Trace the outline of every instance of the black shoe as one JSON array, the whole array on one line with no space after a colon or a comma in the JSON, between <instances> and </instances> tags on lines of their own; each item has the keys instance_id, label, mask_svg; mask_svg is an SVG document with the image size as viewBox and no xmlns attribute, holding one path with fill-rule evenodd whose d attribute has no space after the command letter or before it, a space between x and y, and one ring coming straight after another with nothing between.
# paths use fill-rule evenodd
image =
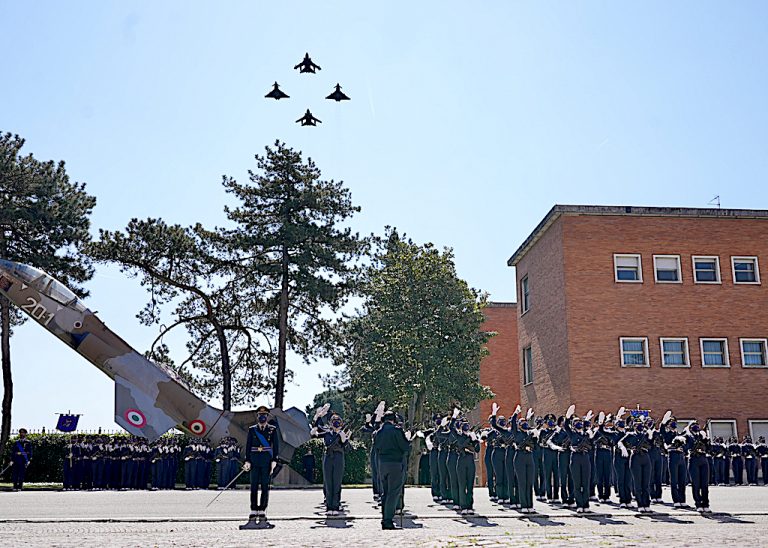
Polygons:
<instances>
[{"instance_id":1,"label":"black shoe","mask_svg":"<svg viewBox=\"0 0 768 548\"><path fill-rule=\"evenodd\" d=\"M394 530L399 529L393 524L395 523L391 523L387 524L383 523L382 526L382 530Z\"/></svg>"}]
</instances>

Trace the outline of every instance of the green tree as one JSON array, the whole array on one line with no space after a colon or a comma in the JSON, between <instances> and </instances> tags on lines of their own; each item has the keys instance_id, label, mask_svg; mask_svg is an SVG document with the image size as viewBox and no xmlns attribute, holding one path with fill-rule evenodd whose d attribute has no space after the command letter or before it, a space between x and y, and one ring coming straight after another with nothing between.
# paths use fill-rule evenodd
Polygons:
<instances>
[{"instance_id":1,"label":"green tree","mask_svg":"<svg viewBox=\"0 0 768 548\"><path fill-rule=\"evenodd\" d=\"M256 396L268 392L273 386L268 370L273 353L269 345L270 338L263 330L263 317L257 296L258 281L235 267L236 262L218 232L205 230L200 224L190 227L169 224L157 219L137 220L132 219L124 232L101 230L99 241L88 245L88 251L95 261L117 263L123 272L141 277L141 283L149 292L151 298L137 316L144 325L160 325L160 332L146 353L150 358L170 366L194 389L205 396L222 396L224 410L231 410L232 404L250 403ZM165 335L183 325L187 332L187 357L177 365L171 357L169 347L163 342ZM169 324L163 324L162 306L170 304L173 308Z\"/></svg>"},{"instance_id":2,"label":"green tree","mask_svg":"<svg viewBox=\"0 0 768 548\"><path fill-rule=\"evenodd\" d=\"M78 285L92 278L93 270L88 258L78 252L89 240L90 216L97 200L85 192L85 184L70 181L63 162L39 161L30 154L22 157L21 150L25 141L17 135L0 134L0 256L8 260L29 264L47 272L84 297L87 293ZM17 311L13 312L7 299L0 295L0 343L4 388L2 406L2 424L0 428L0 447L4 446L10 436L13 390L10 345L13 324L19 324L23 319Z\"/></svg>"},{"instance_id":3,"label":"green tree","mask_svg":"<svg viewBox=\"0 0 768 548\"><path fill-rule=\"evenodd\" d=\"M239 251L241 268L248 272L260 272L266 310L270 313L270 324L278 332L275 389L275 406L282 408L286 378L290 373L285 366L288 349L296 353L307 362L327 354L339 340L333 316L340 310L354 290L357 270L355 262L366 249L367 241L342 224L360 210L352 205L350 193L341 182L320 180L321 174L310 157L305 162L300 154L277 140L273 148L267 147L265 156L256 155L257 172L249 171L249 183L242 184L230 177L225 177L223 183L226 190L241 201L238 207L226 209L228 218L238 224L237 228L229 233L230 245Z\"/></svg>"},{"instance_id":4,"label":"green tree","mask_svg":"<svg viewBox=\"0 0 768 548\"><path fill-rule=\"evenodd\" d=\"M372 264L368 269L360 288L366 300L361 310L347 323L348 351L341 361L347 366L342 374L359 406L373 409L379 400L385 400L389 406L403 411L410 428L423 425L428 411L449 411L455 405L463 409L472 409L481 400L492 396L490 390L479 382L480 361L487 352L485 346L490 334L481 331L485 296L472 288L457 276L451 249L440 251L431 244L420 246L389 228L385 238L380 241ZM412 452L409 471L412 480L418 463L419 449L418 444Z\"/></svg>"}]
</instances>

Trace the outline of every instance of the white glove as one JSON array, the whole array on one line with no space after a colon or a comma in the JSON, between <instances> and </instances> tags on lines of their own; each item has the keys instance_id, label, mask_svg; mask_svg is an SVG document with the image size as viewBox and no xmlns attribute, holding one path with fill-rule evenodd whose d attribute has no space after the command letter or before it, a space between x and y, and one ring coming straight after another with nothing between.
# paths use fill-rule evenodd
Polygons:
<instances>
[{"instance_id":1,"label":"white glove","mask_svg":"<svg viewBox=\"0 0 768 548\"><path fill-rule=\"evenodd\" d=\"M385 401L380 401L375 410L374 414L376 418L377 422L379 422L383 416L385 409Z\"/></svg>"},{"instance_id":2,"label":"white glove","mask_svg":"<svg viewBox=\"0 0 768 548\"><path fill-rule=\"evenodd\" d=\"M247 461L243 464L242 469L246 472L250 471L251 467L251 463L248 461Z\"/></svg>"},{"instance_id":3,"label":"white glove","mask_svg":"<svg viewBox=\"0 0 768 548\"><path fill-rule=\"evenodd\" d=\"M346 432L342 431L340 431L339 434L340 439L342 443L346 443L347 439L348 441L348 436Z\"/></svg>"},{"instance_id":4,"label":"white glove","mask_svg":"<svg viewBox=\"0 0 768 548\"><path fill-rule=\"evenodd\" d=\"M534 413L534 412L533 408L529 408L526 414L526 419L529 420L533 417Z\"/></svg>"},{"instance_id":5,"label":"white glove","mask_svg":"<svg viewBox=\"0 0 768 548\"><path fill-rule=\"evenodd\" d=\"M494 402L492 405L492 411L491 415L494 416L496 416L498 412L499 408L499 406L498 404Z\"/></svg>"},{"instance_id":6,"label":"white glove","mask_svg":"<svg viewBox=\"0 0 768 548\"><path fill-rule=\"evenodd\" d=\"M616 416L617 420L622 418L624 416L625 412L625 407L622 406L618 411Z\"/></svg>"},{"instance_id":7,"label":"white glove","mask_svg":"<svg viewBox=\"0 0 768 548\"><path fill-rule=\"evenodd\" d=\"M434 445L430 439L428 437L425 441L427 449L431 451L434 447Z\"/></svg>"},{"instance_id":8,"label":"white glove","mask_svg":"<svg viewBox=\"0 0 768 548\"><path fill-rule=\"evenodd\" d=\"M572 404L568 409L565 416L566 416L566 419L569 419L574 415L575 411L575 405Z\"/></svg>"},{"instance_id":9,"label":"white glove","mask_svg":"<svg viewBox=\"0 0 768 548\"><path fill-rule=\"evenodd\" d=\"M513 413L513 415L516 415L520 413L521 409L521 408L520 404L518 404L515 409Z\"/></svg>"},{"instance_id":10,"label":"white glove","mask_svg":"<svg viewBox=\"0 0 768 548\"><path fill-rule=\"evenodd\" d=\"M319 433L319 431L317 427L313 427L310 431L310 435L313 436L317 436Z\"/></svg>"},{"instance_id":11,"label":"white glove","mask_svg":"<svg viewBox=\"0 0 768 548\"><path fill-rule=\"evenodd\" d=\"M648 440L652 440L654 436L654 431L653 429L649 429L647 432L647 437L650 439Z\"/></svg>"},{"instance_id":12,"label":"white glove","mask_svg":"<svg viewBox=\"0 0 768 548\"><path fill-rule=\"evenodd\" d=\"M416 432L416 436L421 438L425 438L424 432L420 430L419 430L417 431Z\"/></svg>"},{"instance_id":13,"label":"white glove","mask_svg":"<svg viewBox=\"0 0 768 548\"><path fill-rule=\"evenodd\" d=\"M672 411L671 410L667 410L661 421L661 424L664 425L670 420L672 415Z\"/></svg>"},{"instance_id":14,"label":"white glove","mask_svg":"<svg viewBox=\"0 0 768 548\"><path fill-rule=\"evenodd\" d=\"M470 432L469 435L470 439L473 441L477 441L477 436L474 432Z\"/></svg>"},{"instance_id":15,"label":"white glove","mask_svg":"<svg viewBox=\"0 0 768 548\"><path fill-rule=\"evenodd\" d=\"M405 433L404 431L405 438L410 442L412 438L412 434L410 431L406 431Z\"/></svg>"},{"instance_id":16,"label":"white glove","mask_svg":"<svg viewBox=\"0 0 768 548\"><path fill-rule=\"evenodd\" d=\"M273 461L271 464L270 469L270 475L273 472L277 465L277 462Z\"/></svg>"},{"instance_id":17,"label":"white glove","mask_svg":"<svg viewBox=\"0 0 768 548\"><path fill-rule=\"evenodd\" d=\"M621 446L620 445L620 449L623 457L627 458L629 455L628 451L625 447Z\"/></svg>"},{"instance_id":18,"label":"white glove","mask_svg":"<svg viewBox=\"0 0 768 548\"><path fill-rule=\"evenodd\" d=\"M459 409L455 407L453 411L452 418L456 419L459 415L460 414L460 410Z\"/></svg>"},{"instance_id":19,"label":"white glove","mask_svg":"<svg viewBox=\"0 0 768 548\"><path fill-rule=\"evenodd\" d=\"M366 423L370 423L372 418L372 416L370 413L365 415L365 419Z\"/></svg>"},{"instance_id":20,"label":"white glove","mask_svg":"<svg viewBox=\"0 0 768 548\"><path fill-rule=\"evenodd\" d=\"M589 410L585 418L588 422L589 421L592 419L593 415L593 411L591 410Z\"/></svg>"},{"instance_id":21,"label":"white glove","mask_svg":"<svg viewBox=\"0 0 768 548\"><path fill-rule=\"evenodd\" d=\"M602 411L601 411L598 416L598 425L600 425L604 424L605 418L605 413Z\"/></svg>"},{"instance_id":22,"label":"white glove","mask_svg":"<svg viewBox=\"0 0 768 548\"><path fill-rule=\"evenodd\" d=\"M447 416L443 418L441 422L441 426L443 426L443 427L447 426L449 422L449 418Z\"/></svg>"}]
</instances>

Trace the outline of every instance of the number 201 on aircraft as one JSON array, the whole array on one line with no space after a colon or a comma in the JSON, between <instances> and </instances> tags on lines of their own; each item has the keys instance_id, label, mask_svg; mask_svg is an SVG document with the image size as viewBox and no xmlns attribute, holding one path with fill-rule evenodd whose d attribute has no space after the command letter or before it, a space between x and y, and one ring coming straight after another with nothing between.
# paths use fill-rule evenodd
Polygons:
<instances>
[{"instance_id":1,"label":"number 201 on aircraft","mask_svg":"<svg viewBox=\"0 0 768 548\"><path fill-rule=\"evenodd\" d=\"M30 314L35 319L47 326L53 317L54 313L49 313L45 307L42 304L31 297L27 297L26 304L20 306L21 308Z\"/></svg>"}]
</instances>

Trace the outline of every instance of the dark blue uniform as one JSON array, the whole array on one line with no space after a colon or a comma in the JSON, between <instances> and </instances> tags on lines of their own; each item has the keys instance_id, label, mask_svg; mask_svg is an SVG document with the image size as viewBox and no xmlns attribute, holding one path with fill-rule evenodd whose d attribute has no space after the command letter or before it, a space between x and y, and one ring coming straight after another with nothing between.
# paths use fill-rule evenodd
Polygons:
<instances>
[{"instance_id":1,"label":"dark blue uniform","mask_svg":"<svg viewBox=\"0 0 768 548\"><path fill-rule=\"evenodd\" d=\"M22 439L20 438L11 443L12 471L12 481L14 490L18 490L22 489L27 467L31 461L32 455L32 444L27 438Z\"/></svg>"},{"instance_id":2,"label":"dark blue uniform","mask_svg":"<svg viewBox=\"0 0 768 548\"><path fill-rule=\"evenodd\" d=\"M251 465L250 477L251 481L251 491L250 504L252 512L264 512L268 504L272 462L276 462L279 451L279 434L277 428L269 424L252 425L248 432L245 457Z\"/></svg>"}]
</instances>

